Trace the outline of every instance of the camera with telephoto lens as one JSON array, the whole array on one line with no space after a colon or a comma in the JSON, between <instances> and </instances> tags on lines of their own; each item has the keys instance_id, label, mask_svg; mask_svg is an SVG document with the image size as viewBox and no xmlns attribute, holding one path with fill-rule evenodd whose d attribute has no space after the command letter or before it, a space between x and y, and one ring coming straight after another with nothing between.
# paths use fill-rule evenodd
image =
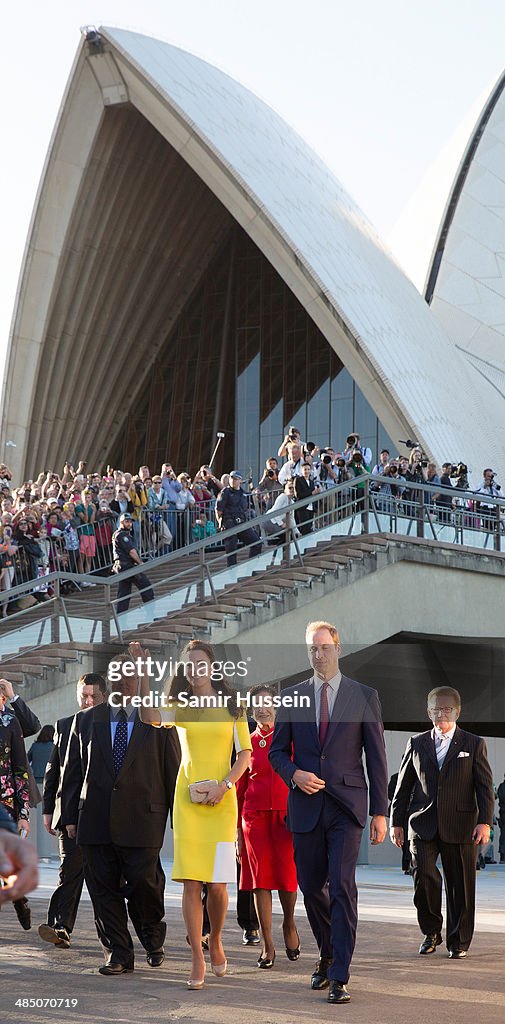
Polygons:
<instances>
[{"instance_id":1,"label":"camera with telephoto lens","mask_svg":"<svg viewBox=\"0 0 505 1024\"><path fill-rule=\"evenodd\" d=\"M267 476L272 479L273 478L275 477L275 473L272 469L268 469L267 472Z\"/></svg>"},{"instance_id":2,"label":"camera with telephoto lens","mask_svg":"<svg viewBox=\"0 0 505 1024\"><path fill-rule=\"evenodd\" d=\"M461 462L452 466L449 475L452 478L457 478L463 476L467 476L468 472L468 466L462 462Z\"/></svg>"},{"instance_id":3,"label":"camera with telephoto lens","mask_svg":"<svg viewBox=\"0 0 505 1024\"><path fill-rule=\"evenodd\" d=\"M331 465L332 460L331 456L327 453L323 451L322 453L321 451L321 461L326 465Z\"/></svg>"},{"instance_id":4,"label":"camera with telephoto lens","mask_svg":"<svg viewBox=\"0 0 505 1024\"><path fill-rule=\"evenodd\" d=\"M351 461L355 463L361 464L363 462L363 458L361 452L357 451L356 451L352 453L351 457Z\"/></svg>"},{"instance_id":5,"label":"camera with telephoto lens","mask_svg":"<svg viewBox=\"0 0 505 1024\"><path fill-rule=\"evenodd\" d=\"M346 439L346 441L347 445L352 446L350 445L355 445L357 440L357 435L355 434L350 434Z\"/></svg>"}]
</instances>

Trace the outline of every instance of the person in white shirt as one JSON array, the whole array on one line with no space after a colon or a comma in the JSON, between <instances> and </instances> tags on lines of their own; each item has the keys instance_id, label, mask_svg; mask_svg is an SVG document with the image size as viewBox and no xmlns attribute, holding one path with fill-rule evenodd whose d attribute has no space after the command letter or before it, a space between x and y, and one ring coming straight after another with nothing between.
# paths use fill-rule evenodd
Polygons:
<instances>
[{"instance_id":1,"label":"person in white shirt","mask_svg":"<svg viewBox=\"0 0 505 1024\"><path fill-rule=\"evenodd\" d=\"M478 501L477 509L481 514L483 528L492 531L496 528L497 521L496 516L496 505L490 501L486 501L486 498L495 498L502 497L500 484L495 483L495 474L492 469L488 468L483 470L483 481L476 493L484 497Z\"/></svg>"},{"instance_id":2,"label":"person in white shirt","mask_svg":"<svg viewBox=\"0 0 505 1024\"><path fill-rule=\"evenodd\" d=\"M292 530L295 537L299 537L300 533L296 526L294 512L289 510L288 506L294 502L294 484L292 480L288 480L285 485L283 492L278 495L270 511L272 513L284 512L283 515L274 516L268 521L264 523L265 534L269 537L278 537L279 543L283 542L282 531Z\"/></svg>"},{"instance_id":3,"label":"person in white shirt","mask_svg":"<svg viewBox=\"0 0 505 1024\"><path fill-rule=\"evenodd\" d=\"M278 476L278 482L284 486L288 480L292 479L296 475L302 475L303 458L301 444L293 442L288 445L288 453L289 457L287 462L285 462L279 471Z\"/></svg>"}]
</instances>

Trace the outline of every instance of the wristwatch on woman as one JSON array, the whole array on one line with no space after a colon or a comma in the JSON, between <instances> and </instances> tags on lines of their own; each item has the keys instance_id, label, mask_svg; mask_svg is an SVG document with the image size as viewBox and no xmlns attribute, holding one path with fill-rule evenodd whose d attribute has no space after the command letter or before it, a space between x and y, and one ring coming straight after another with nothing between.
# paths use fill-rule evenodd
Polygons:
<instances>
[{"instance_id":1,"label":"wristwatch on woman","mask_svg":"<svg viewBox=\"0 0 505 1024\"><path fill-rule=\"evenodd\" d=\"M226 779L222 780L226 786L228 790L232 790L234 785L228 778L224 778Z\"/></svg>"}]
</instances>

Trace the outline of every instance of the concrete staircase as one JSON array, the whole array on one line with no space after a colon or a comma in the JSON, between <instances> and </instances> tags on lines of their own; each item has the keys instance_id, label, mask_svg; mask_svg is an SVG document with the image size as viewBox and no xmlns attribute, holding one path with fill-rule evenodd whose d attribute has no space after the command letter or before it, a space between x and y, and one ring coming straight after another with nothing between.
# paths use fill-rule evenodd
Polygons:
<instances>
[{"instance_id":1,"label":"concrete staircase","mask_svg":"<svg viewBox=\"0 0 505 1024\"><path fill-rule=\"evenodd\" d=\"M387 566L406 561L422 565L436 566L501 577L505 576L505 554L404 536L383 534L372 534L341 538L315 543L303 552L303 564L278 565L259 571L250 571L254 563L247 563L247 554L238 552L244 563L244 576L216 591L216 601L192 602L150 623L124 633L124 642L100 645L100 661L106 665L107 657L124 650L130 639L142 639L154 655L162 651L165 657L176 657L184 643L194 637L204 637L217 643L226 642L297 607L311 604L316 596L330 593ZM19 686L26 686L31 693L51 690L68 681L68 676L79 677L79 664L97 652L97 645L77 641L22 649L16 656L2 662L0 672ZM98 619L104 607L100 605L98 588L91 588L73 598L80 608L79 614ZM181 556L181 565L188 570L188 584L199 579L199 566L196 556L188 565L188 556ZM152 581L162 578L167 569L162 566L155 569L147 568ZM166 580L164 586L180 590L180 583Z\"/></svg>"},{"instance_id":2,"label":"concrete staircase","mask_svg":"<svg viewBox=\"0 0 505 1024\"><path fill-rule=\"evenodd\" d=\"M216 592L216 602L194 603L140 628L140 634L152 652L167 648L175 655L183 644L194 637L210 636L216 627L223 628L229 623L235 633L240 630L241 621L256 615L261 608L267 611L274 601L278 606L286 598L293 598L302 590L308 591L315 580L322 581L328 578L350 583L359 563L361 568L370 560L376 561L378 553L387 551L388 540L375 536L318 543L304 552L304 564L280 565L242 577L237 582ZM52 676L72 672L75 676L82 654L93 652L93 644L76 642L48 644L38 649L21 648L19 654L4 661L2 670L15 685L28 685L40 692L40 684ZM96 619L102 610L97 589L90 588L72 596L72 600L83 617ZM184 569L188 569L187 584L199 580L199 565L196 557L190 567L184 559ZM139 638L139 629L124 633L122 651L130 639ZM161 567L148 573L153 583L163 575ZM106 644L111 653L118 650L118 644ZM239 561L247 562L246 554L239 551ZM172 582L166 580L168 593ZM180 587L180 583L172 583L172 588Z\"/></svg>"}]
</instances>

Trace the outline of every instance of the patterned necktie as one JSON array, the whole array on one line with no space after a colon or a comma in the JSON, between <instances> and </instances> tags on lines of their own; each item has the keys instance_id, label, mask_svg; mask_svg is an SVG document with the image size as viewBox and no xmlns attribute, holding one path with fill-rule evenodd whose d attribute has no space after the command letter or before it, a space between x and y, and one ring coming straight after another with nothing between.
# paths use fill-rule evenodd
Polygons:
<instances>
[{"instance_id":1,"label":"patterned necktie","mask_svg":"<svg viewBox=\"0 0 505 1024\"><path fill-rule=\"evenodd\" d=\"M321 691L320 710L319 735L319 740L321 748L323 747L328 729L329 719L328 692L328 683L324 680Z\"/></svg>"},{"instance_id":2,"label":"patterned necktie","mask_svg":"<svg viewBox=\"0 0 505 1024\"><path fill-rule=\"evenodd\" d=\"M112 752L114 771L115 775L117 776L122 766L126 752L128 743L128 728L126 710L120 709L117 717L117 721Z\"/></svg>"},{"instance_id":3,"label":"patterned necktie","mask_svg":"<svg viewBox=\"0 0 505 1024\"><path fill-rule=\"evenodd\" d=\"M441 737L437 734L436 753L439 768L440 770L443 766L448 749L448 745L445 737Z\"/></svg>"}]
</instances>

